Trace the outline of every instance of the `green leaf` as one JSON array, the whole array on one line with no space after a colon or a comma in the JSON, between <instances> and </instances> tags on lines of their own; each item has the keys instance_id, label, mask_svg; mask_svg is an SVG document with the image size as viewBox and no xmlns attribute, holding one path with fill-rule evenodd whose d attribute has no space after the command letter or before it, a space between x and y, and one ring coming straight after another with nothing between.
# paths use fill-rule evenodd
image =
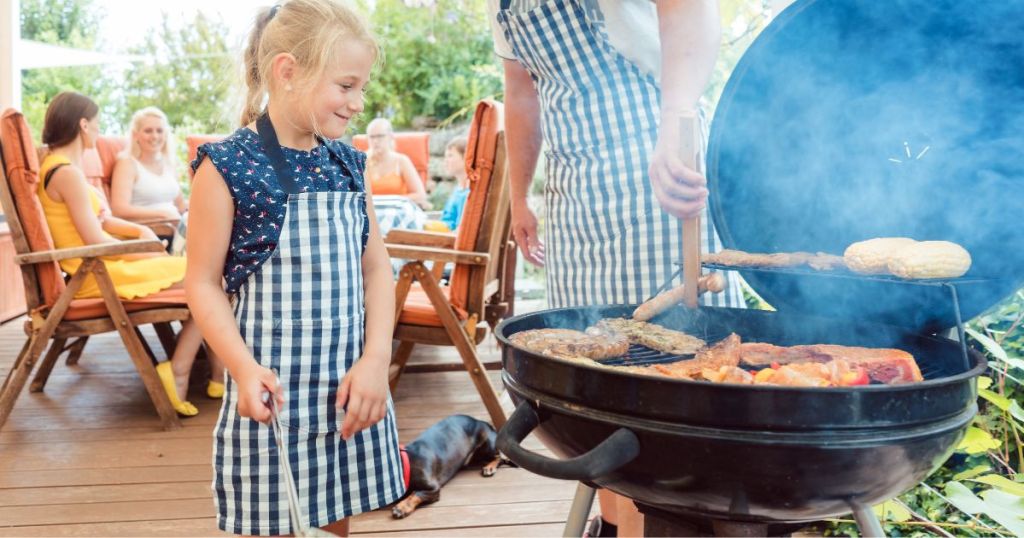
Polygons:
<instances>
[{"instance_id":1,"label":"green leaf","mask_svg":"<svg viewBox=\"0 0 1024 538\"><path fill-rule=\"evenodd\" d=\"M1006 492L1019 497L1024 497L1024 484L1014 482L1003 476L995 474L991 474L972 479L972 481L987 484Z\"/></svg>"},{"instance_id":2,"label":"green leaf","mask_svg":"<svg viewBox=\"0 0 1024 538\"><path fill-rule=\"evenodd\" d=\"M873 507L873 510L879 518L886 521L899 523L911 520L913 516L902 504L893 500L889 500Z\"/></svg>"},{"instance_id":3,"label":"green leaf","mask_svg":"<svg viewBox=\"0 0 1024 538\"><path fill-rule=\"evenodd\" d=\"M969 334L983 346L987 352L996 358L1005 362L1009 359L1005 351L999 343L982 333L969 327L965 327L965 331Z\"/></svg>"},{"instance_id":4,"label":"green leaf","mask_svg":"<svg viewBox=\"0 0 1024 538\"><path fill-rule=\"evenodd\" d=\"M957 450L966 452L969 454L978 454L997 449L1001 446L1000 442L992 437L989 433L979 428L973 426L968 429L964 438L958 446Z\"/></svg>"},{"instance_id":5,"label":"green leaf","mask_svg":"<svg viewBox=\"0 0 1024 538\"><path fill-rule=\"evenodd\" d=\"M954 475L952 479L958 481L968 479L978 476L984 473L989 471L991 468L988 464L982 464L961 472Z\"/></svg>"},{"instance_id":6,"label":"green leaf","mask_svg":"<svg viewBox=\"0 0 1024 538\"><path fill-rule=\"evenodd\" d=\"M1011 401L1008 411L1012 416L1023 424L1024 424L1024 409L1015 401Z\"/></svg>"},{"instance_id":7,"label":"green leaf","mask_svg":"<svg viewBox=\"0 0 1024 538\"><path fill-rule=\"evenodd\" d=\"M992 379L986 376L982 376L978 378L978 387L979 391L987 389L992 385L993 381Z\"/></svg>"},{"instance_id":8,"label":"green leaf","mask_svg":"<svg viewBox=\"0 0 1024 538\"><path fill-rule=\"evenodd\" d=\"M986 507L984 501L978 497L968 488L960 482L953 481L946 484L945 488L945 493L948 500L958 509L969 514L976 514L984 512Z\"/></svg>"},{"instance_id":9,"label":"green leaf","mask_svg":"<svg viewBox=\"0 0 1024 538\"><path fill-rule=\"evenodd\" d=\"M998 490L985 490L981 495L985 500L985 509L984 513L1016 536L1024 536L1024 502L1023 498Z\"/></svg>"},{"instance_id":10,"label":"green leaf","mask_svg":"<svg viewBox=\"0 0 1024 538\"><path fill-rule=\"evenodd\" d=\"M979 396L993 404L1001 410L1007 411L1013 401L1008 398L986 389L979 389Z\"/></svg>"}]
</instances>

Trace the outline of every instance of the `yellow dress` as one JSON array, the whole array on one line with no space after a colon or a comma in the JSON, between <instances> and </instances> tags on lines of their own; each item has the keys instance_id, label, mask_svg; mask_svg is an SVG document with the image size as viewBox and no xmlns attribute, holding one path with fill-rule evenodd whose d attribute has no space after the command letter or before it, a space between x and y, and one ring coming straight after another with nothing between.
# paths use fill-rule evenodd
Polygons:
<instances>
[{"instance_id":1,"label":"yellow dress","mask_svg":"<svg viewBox=\"0 0 1024 538\"><path fill-rule=\"evenodd\" d=\"M132 299L153 294L185 279L186 258L167 255L128 261L119 256L103 257L108 273L115 286L118 295L123 299ZM52 153L44 159L39 172L40 180L38 194L55 247L59 249L84 246L84 242L75 227L66 203L53 201L46 192L44 183L47 172L59 164L70 164L69 158ZM75 296L75 299L101 297L101 292L93 275L89 275ZM80 258L59 261L61 268L68 274L74 274L83 262ZM99 216L102 206L99 194L90 187L90 202L94 213ZM117 239L107 235L112 242Z\"/></svg>"}]
</instances>

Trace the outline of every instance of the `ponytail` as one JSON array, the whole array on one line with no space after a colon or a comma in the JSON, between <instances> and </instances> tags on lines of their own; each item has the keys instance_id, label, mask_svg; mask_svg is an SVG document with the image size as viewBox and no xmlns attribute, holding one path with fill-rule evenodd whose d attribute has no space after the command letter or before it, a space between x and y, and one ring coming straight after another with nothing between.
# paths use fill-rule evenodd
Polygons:
<instances>
[{"instance_id":1,"label":"ponytail","mask_svg":"<svg viewBox=\"0 0 1024 538\"><path fill-rule=\"evenodd\" d=\"M257 15L254 27L250 33L247 46L244 53L244 76L247 92L241 116L241 125L245 126L255 121L262 113L265 88L261 75L260 57L259 50L262 37L267 24L272 20L277 11L279 6L262 8Z\"/></svg>"}]
</instances>

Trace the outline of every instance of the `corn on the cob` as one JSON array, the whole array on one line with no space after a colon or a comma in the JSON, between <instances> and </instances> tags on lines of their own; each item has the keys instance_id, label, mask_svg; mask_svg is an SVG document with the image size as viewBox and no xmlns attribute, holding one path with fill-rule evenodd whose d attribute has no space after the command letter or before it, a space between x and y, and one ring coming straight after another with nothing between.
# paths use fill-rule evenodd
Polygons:
<instances>
[{"instance_id":1,"label":"corn on the cob","mask_svg":"<svg viewBox=\"0 0 1024 538\"><path fill-rule=\"evenodd\" d=\"M946 241L925 241L916 243L899 250L888 260L888 271L901 278L912 279L956 278L964 275L971 266L971 256L961 245Z\"/></svg>"},{"instance_id":2,"label":"corn on the cob","mask_svg":"<svg viewBox=\"0 0 1024 538\"><path fill-rule=\"evenodd\" d=\"M847 266L853 271L865 274L884 274L889 272L888 265L889 260L894 253L917 242L913 239L902 237L895 237L891 238L879 238L853 243L844 251L844 260Z\"/></svg>"}]
</instances>

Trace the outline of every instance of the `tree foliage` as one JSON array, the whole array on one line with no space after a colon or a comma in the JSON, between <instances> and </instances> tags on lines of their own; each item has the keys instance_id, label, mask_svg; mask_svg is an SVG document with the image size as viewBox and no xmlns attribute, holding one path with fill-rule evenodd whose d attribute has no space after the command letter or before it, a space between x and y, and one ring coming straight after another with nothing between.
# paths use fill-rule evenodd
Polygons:
<instances>
[{"instance_id":1,"label":"tree foliage","mask_svg":"<svg viewBox=\"0 0 1024 538\"><path fill-rule=\"evenodd\" d=\"M98 42L98 23L103 13L93 5L92 0L21 0L20 15L21 34L23 39L64 46L92 50ZM111 97L113 93L113 84L106 79L101 66L74 66L24 70L22 76L22 110L37 140L40 135L47 105L54 96L63 91L76 91L92 97L107 112L117 108Z\"/></svg>"},{"instance_id":2,"label":"tree foliage","mask_svg":"<svg viewBox=\"0 0 1024 538\"><path fill-rule=\"evenodd\" d=\"M375 116L389 117L396 126L411 126L416 118L439 121L461 114L471 114L473 105L481 98L502 93L503 79L498 60L494 54L485 3L478 0L439 0L425 7L410 7L400 0L378 0L370 16L373 28L380 40L384 53L383 69L376 73L367 95L367 109L360 121L359 128Z\"/></svg>"},{"instance_id":3,"label":"tree foliage","mask_svg":"<svg viewBox=\"0 0 1024 538\"><path fill-rule=\"evenodd\" d=\"M224 21L198 13L189 24L174 27L165 13L160 27L149 33L143 44L129 51L152 60L135 64L126 74L123 86L123 104L117 118L126 126L133 111L148 106L157 106L166 113L172 126L180 133L227 133L237 126L237 113L241 106L231 97L240 93L235 55L227 45Z\"/></svg>"}]
</instances>

